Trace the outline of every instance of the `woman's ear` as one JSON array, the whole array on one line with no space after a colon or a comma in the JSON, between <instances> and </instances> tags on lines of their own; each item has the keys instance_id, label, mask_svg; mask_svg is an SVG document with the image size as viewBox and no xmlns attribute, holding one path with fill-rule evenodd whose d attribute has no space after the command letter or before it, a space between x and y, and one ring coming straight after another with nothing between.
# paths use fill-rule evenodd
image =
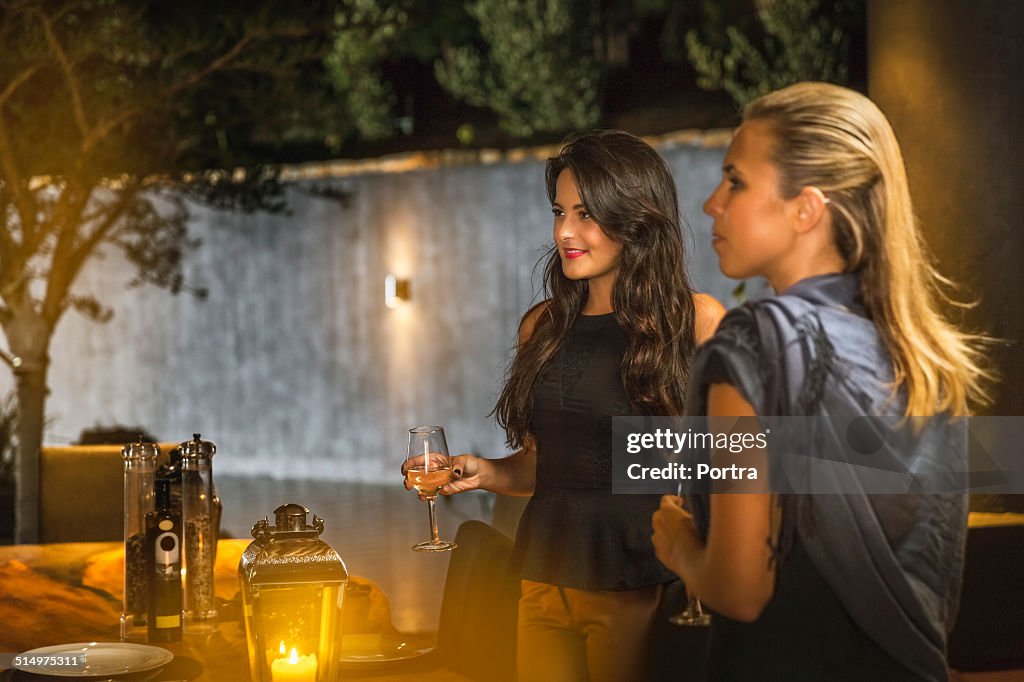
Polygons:
<instances>
[{"instance_id":1,"label":"woman's ear","mask_svg":"<svg viewBox=\"0 0 1024 682\"><path fill-rule=\"evenodd\" d=\"M812 229L820 222L827 212L827 205L830 201L819 188L807 186L803 188L794 199L796 208L797 228L799 232L806 232Z\"/></svg>"}]
</instances>

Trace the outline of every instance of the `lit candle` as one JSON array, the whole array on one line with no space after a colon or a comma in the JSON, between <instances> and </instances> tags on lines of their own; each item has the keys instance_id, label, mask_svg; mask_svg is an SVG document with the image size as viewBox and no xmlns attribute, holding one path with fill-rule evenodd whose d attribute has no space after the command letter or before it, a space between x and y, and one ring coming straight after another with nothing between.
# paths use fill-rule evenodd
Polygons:
<instances>
[{"instance_id":1,"label":"lit candle","mask_svg":"<svg viewBox=\"0 0 1024 682\"><path fill-rule=\"evenodd\" d=\"M429 472L429 455L428 442L424 440L424 473Z\"/></svg>"},{"instance_id":2,"label":"lit candle","mask_svg":"<svg viewBox=\"0 0 1024 682\"><path fill-rule=\"evenodd\" d=\"M288 657L275 659L271 664L272 682L317 682L317 660L315 654L299 656L293 646Z\"/></svg>"}]
</instances>

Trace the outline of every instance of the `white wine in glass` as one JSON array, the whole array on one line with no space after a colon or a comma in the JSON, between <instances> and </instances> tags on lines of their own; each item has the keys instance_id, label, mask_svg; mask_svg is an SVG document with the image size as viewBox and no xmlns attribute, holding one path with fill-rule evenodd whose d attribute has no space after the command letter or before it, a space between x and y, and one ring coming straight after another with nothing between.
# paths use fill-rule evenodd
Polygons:
<instances>
[{"instance_id":1,"label":"white wine in glass","mask_svg":"<svg viewBox=\"0 0 1024 682\"><path fill-rule=\"evenodd\" d=\"M412 546L412 550L427 552L449 551L456 548L456 543L439 539L435 500L441 489L451 480L452 474L450 460L443 428L439 426L420 426L410 430L408 456L405 462L406 479L409 485L425 497L428 505L431 539Z\"/></svg>"}]
</instances>

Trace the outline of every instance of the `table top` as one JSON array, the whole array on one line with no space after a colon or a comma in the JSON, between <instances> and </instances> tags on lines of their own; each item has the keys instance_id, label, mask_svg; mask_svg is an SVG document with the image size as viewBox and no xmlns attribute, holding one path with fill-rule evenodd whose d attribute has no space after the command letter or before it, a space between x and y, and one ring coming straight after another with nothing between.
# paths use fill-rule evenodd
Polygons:
<instances>
[{"instance_id":1,"label":"table top","mask_svg":"<svg viewBox=\"0 0 1024 682\"><path fill-rule=\"evenodd\" d=\"M971 529L980 528L1003 527L1014 526L1024 526L1024 514L1007 512L996 513L986 512L971 512L969 515L969 526Z\"/></svg>"},{"instance_id":2,"label":"table top","mask_svg":"<svg viewBox=\"0 0 1024 682\"><path fill-rule=\"evenodd\" d=\"M122 543L64 543L44 545L0 546L0 635L0 652L18 653L45 646L78 642L118 642L124 559ZM174 653L175 659L164 669L147 678L157 682L164 680L224 681L249 679L244 628L241 621L237 566L248 540L221 540L218 545L214 576L220 624L217 632L208 636L185 636L181 642L158 644ZM369 580L351 575L346 596L343 631L347 634L397 636L391 622L387 597ZM424 679L455 682L465 677L434 670L429 675L395 676L390 679ZM0 680L38 680L47 678L8 670L0 675ZM387 675L372 674L375 680L389 680Z\"/></svg>"}]
</instances>

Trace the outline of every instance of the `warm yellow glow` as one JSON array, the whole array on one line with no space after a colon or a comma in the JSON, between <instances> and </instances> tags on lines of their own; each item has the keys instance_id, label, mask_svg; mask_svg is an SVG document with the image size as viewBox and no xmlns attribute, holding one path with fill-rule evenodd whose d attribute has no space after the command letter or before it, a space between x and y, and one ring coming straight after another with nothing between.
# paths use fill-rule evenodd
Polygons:
<instances>
[{"instance_id":1,"label":"warm yellow glow","mask_svg":"<svg viewBox=\"0 0 1024 682\"><path fill-rule=\"evenodd\" d=\"M286 654L286 649L285 644L282 639L279 648L279 652L282 656Z\"/></svg>"},{"instance_id":2,"label":"warm yellow glow","mask_svg":"<svg viewBox=\"0 0 1024 682\"><path fill-rule=\"evenodd\" d=\"M273 682L316 682L318 668L316 655L312 654L299 656L296 648L292 647L287 658L278 658L271 663L271 675ZM281 642L282 654L285 643Z\"/></svg>"},{"instance_id":3,"label":"warm yellow glow","mask_svg":"<svg viewBox=\"0 0 1024 682\"><path fill-rule=\"evenodd\" d=\"M423 170L469 166L485 166L504 162L543 161L558 154L561 144L518 148L506 150L492 149L471 150L467 149L404 153L369 159L353 160L340 160L283 166L281 179L286 182L340 178L373 174L397 174ZM646 136L642 138L657 149L685 145L719 149L728 146L732 136L732 129L697 130L689 129L654 136Z\"/></svg>"},{"instance_id":4,"label":"warm yellow glow","mask_svg":"<svg viewBox=\"0 0 1024 682\"><path fill-rule=\"evenodd\" d=\"M415 228L420 219L408 201L400 200L388 208L385 263L386 271L394 277L397 292L397 282L422 276L424 267L420 231ZM418 305L398 305L387 312L387 333L390 338L388 370L391 389L403 396L408 393L406 383L411 373L415 371L419 347L423 345L423 340L417 325L421 320L422 297L418 297ZM398 405L399 412L410 409L414 406Z\"/></svg>"}]
</instances>

